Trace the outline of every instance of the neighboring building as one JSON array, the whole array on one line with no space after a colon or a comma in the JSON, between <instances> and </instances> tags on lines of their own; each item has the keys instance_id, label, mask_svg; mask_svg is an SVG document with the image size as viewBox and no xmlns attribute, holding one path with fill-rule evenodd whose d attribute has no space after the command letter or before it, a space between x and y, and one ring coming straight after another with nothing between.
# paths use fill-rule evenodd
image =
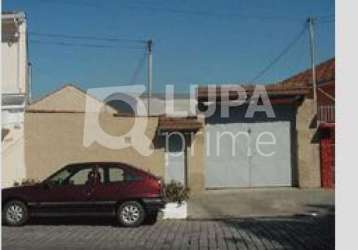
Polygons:
<instances>
[{"instance_id":1,"label":"neighboring building","mask_svg":"<svg viewBox=\"0 0 358 250\"><path fill-rule=\"evenodd\" d=\"M335 188L335 78L334 74L332 79L326 80L322 80L318 85L318 93L317 97L318 105L318 127L320 142L321 163L322 179L322 187L329 188ZM334 60L332 63L334 67Z\"/></svg>"},{"instance_id":2,"label":"neighboring building","mask_svg":"<svg viewBox=\"0 0 358 250\"><path fill-rule=\"evenodd\" d=\"M199 105L204 108L214 104L217 108L215 114L205 119L206 148L205 163L205 188L246 188L269 187L320 187L320 174L318 156L318 144L312 143L311 140L314 134L314 129L310 128L310 124L314 117L312 106L312 100L309 95L311 88L303 87L288 88L277 85L270 85L266 88L275 116L271 118L262 112L257 112L251 119L245 116L248 109L248 102L240 106L230 107L230 116L226 119L220 114L221 108L236 99L240 90L232 88L230 93L226 87L199 87L198 92ZM252 96L254 90L252 86L244 86L247 96ZM219 147L220 154L216 153ZM225 98L221 100L220 96Z\"/></svg>"},{"instance_id":3,"label":"neighboring building","mask_svg":"<svg viewBox=\"0 0 358 250\"><path fill-rule=\"evenodd\" d=\"M317 90L317 119L316 123L317 131L315 140L318 140L320 145L320 155L321 177L321 186L327 188L334 188L335 184L335 58L332 58L316 66ZM309 69L282 82L281 85L292 86L293 81L301 86L306 87L312 85L312 71Z\"/></svg>"},{"instance_id":4,"label":"neighboring building","mask_svg":"<svg viewBox=\"0 0 358 250\"><path fill-rule=\"evenodd\" d=\"M206 141L207 153L205 157L205 188L211 188L294 186L301 187L334 187L334 126L335 59L333 58L316 66L318 93L317 92L318 114L314 113L313 91L312 84L312 71L309 69L277 84L266 85L266 90L268 94L276 117L268 118L262 113L258 113L252 118L244 118L248 104L230 108L230 118L221 118L219 108L215 114L205 120ZM209 86L198 88L198 96L199 106L215 105L221 107L226 104L221 100L212 96L218 96L222 93L228 93L227 89L221 87L214 89ZM259 139L261 133L271 132L274 136L277 143L265 145L265 150L276 153L269 157L259 154L257 148L249 144ZM248 96L252 95L252 86L244 86ZM218 144L222 150L220 155L215 154ZM230 134L236 136L235 146L233 145ZM216 138L217 133L225 134L225 137ZM233 92L233 99L237 98L237 93ZM233 156L232 151L236 145L234 150L237 154Z\"/></svg>"},{"instance_id":5,"label":"neighboring building","mask_svg":"<svg viewBox=\"0 0 358 250\"><path fill-rule=\"evenodd\" d=\"M77 162L100 161L118 161L131 164L149 171L163 177L167 183L173 179L181 182L188 186L194 191L202 190L203 185L202 166L202 136L199 132L202 127L201 123L194 118L168 117L161 115L154 115L148 118L148 123L145 133L153 143L153 152L150 156L141 155L134 148L130 147L119 150L110 148L95 142L88 146L84 145L84 133L96 134L95 130L85 130L86 102L88 98L96 100L75 86L68 85L27 106L25 116L25 151L27 167L26 174L27 178L40 180L62 167L70 163ZM118 106L114 108L97 101L99 105L103 105L107 109L99 115L100 126L109 134L117 136L126 134L133 124L133 116L118 111ZM181 142L176 135L172 136L167 143L164 136L166 132L182 132L186 134L193 131L194 137L186 135L183 148ZM127 141L134 143L137 138L140 144L141 138L127 137ZM145 116L137 119L147 119ZM191 150L195 152L191 155Z\"/></svg>"},{"instance_id":6,"label":"neighboring building","mask_svg":"<svg viewBox=\"0 0 358 250\"><path fill-rule=\"evenodd\" d=\"M1 83L2 105L2 183L2 187L13 185L14 181L21 181L25 176L24 145L24 110L27 103L29 89L28 84L29 80L28 75L28 68L27 33L26 18L24 12L6 12L2 14L2 39L1 44L2 56L1 60L2 74Z\"/></svg>"}]
</instances>

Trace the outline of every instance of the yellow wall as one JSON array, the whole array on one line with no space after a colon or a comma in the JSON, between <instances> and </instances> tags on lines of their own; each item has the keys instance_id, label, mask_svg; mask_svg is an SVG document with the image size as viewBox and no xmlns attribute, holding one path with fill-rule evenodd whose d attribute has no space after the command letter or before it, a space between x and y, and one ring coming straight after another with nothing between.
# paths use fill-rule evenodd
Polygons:
<instances>
[{"instance_id":1,"label":"yellow wall","mask_svg":"<svg viewBox=\"0 0 358 250\"><path fill-rule=\"evenodd\" d=\"M312 126L314 120L313 103L312 99L305 98L302 104L297 108L296 121L297 145L297 161L298 179L298 183L299 187L306 188L315 188L321 186L320 165L319 154L319 143L314 140L314 136L317 130L314 126Z\"/></svg>"},{"instance_id":2,"label":"yellow wall","mask_svg":"<svg viewBox=\"0 0 358 250\"><path fill-rule=\"evenodd\" d=\"M164 150L161 148L154 149L154 153L147 157L140 154L132 148L127 148L119 150L111 149L94 142L91 146L87 147L83 146L84 124L85 113L26 113L25 118L25 154L27 166L27 178L42 179L62 167L70 163L77 162L104 161L119 161L131 164L149 171L158 175L164 175ZM129 117L115 117L111 114L101 114L101 124L104 130L110 134L115 135L126 134L129 125L134 121ZM158 118L150 118L146 133L150 138L154 138L158 121Z\"/></svg>"},{"instance_id":3,"label":"yellow wall","mask_svg":"<svg viewBox=\"0 0 358 250\"><path fill-rule=\"evenodd\" d=\"M97 133L92 126L89 130L85 130L85 94L73 87L68 86L49 97L53 100L46 99L31 105L25 115L25 150L26 178L42 179L69 163L97 161L118 161L127 163L151 172L159 176L165 176L165 156L163 139L157 135L158 117L142 118L135 119L149 119L145 134L154 142L152 146L153 152L149 157L141 154L131 147L122 149L112 149L95 142L88 146L84 146L84 132L93 135ZM294 163L297 167L297 178L299 187L320 187L319 145L313 141L316 129L310 126L314 117L311 99L306 99L297 107L296 120L296 141L294 146L297 150L294 155ZM187 158L187 177L188 185L193 192L204 191L205 182L205 125L191 139L188 143ZM118 136L126 134L132 126L135 118L131 117L118 117L113 115L111 110L106 110L110 112L102 112L99 117L101 128L112 136ZM142 143L142 137L136 138L130 137L130 143ZM204 118L199 119L204 125Z\"/></svg>"},{"instance_id":4,"label":"yellow wall","mask_svg":"<svg viewBox=\"0 0 358 250\"><path fill-rule=\"evenodd\" d=\"M94 143L88 147L83 146L83 140L85 124L85 113L33 113L29 112L25 114L25 154L27 177L32 179L41 180L67 164L77 162L106 161L116 161L128 163L136 167L141 168L156 175L165 177L165 159L164 144L162 138L157 135L158 117L150 117L148 123L146 134L153 142L153 152L150 156L145 156L139 153L133 147L118 150L108 148L97 143ZM200 131L192 137L193 141L191 149L193 153L188 150L188 163L187 167L188 173L188 185L193 192L204 191L203 135ZM104 131L114 136L118 136L126 134L133 124L133 117L117 117L109 113L101 113L100 118L100 124Z\"/></svg>"}]
</instances>

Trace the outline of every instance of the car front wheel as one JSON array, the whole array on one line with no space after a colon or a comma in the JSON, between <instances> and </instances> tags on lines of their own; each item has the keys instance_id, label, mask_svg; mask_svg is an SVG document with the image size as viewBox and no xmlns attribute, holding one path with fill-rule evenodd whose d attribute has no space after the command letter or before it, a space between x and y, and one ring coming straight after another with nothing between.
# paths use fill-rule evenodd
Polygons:
<instances>
[{"instance_id":1,"label":"car front wheel","mask_svg":"<svg viewBox=\"0 0 358 250\"><path fill-rule=\"evenodd\" d=\"M121 204L118 209L117 212L118 219L121 224L122 225L128 227L135 227L141 225L144 220L145 216L145 211L143 207L139 202L135 201L128 201Z\"/></svg>"},{"instance_id":2,"label":"car front wheel","mask_svg":"<svg viewBox=\"0 0 358 250\"><path fill-rule=\"evenodd\" d=\"M7 202L3 210L3 214L2 216L4 221L6 225L11 226L20 226L24 224L25 224L28 219L28 210L26 205L21 201L13 200L14 201Z\"/></svg>"}]
</instances>

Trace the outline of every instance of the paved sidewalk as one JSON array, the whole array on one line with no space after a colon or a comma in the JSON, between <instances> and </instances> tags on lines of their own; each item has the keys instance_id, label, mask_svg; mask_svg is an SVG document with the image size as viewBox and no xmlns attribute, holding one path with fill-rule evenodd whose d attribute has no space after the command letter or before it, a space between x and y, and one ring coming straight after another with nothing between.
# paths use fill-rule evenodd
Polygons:
<instances>
[{"instance_id":1,"label":"paved sidewalk","mask_svg":"<svg viewBox=\"0 0 358 250\"><path fill-rule=\"evenodd\" d=\"M201 193L192 195L188 203L188 217L196 219L240 218L244 217L271 216L285 216L318 213L324 214L334 212L334 203L335 205L334 191L323 189L309 189L287 188L257 188L255 189L219 190L211 190Z\"/></svg>"},{"instance_id":2,"label":"paved sidewalk","mask_svg":"<svg viewBox=\"0 0 358 250\"><path fill-rule=\"evenodd\" d=\"M60 222L43 224L29 225L17 228L3 227L2 234L2 245L4 250L31 249L158 249L220 249L224 250L245 249L334 249L334 215L329 215L315 217L309 216L284 217L229 220L195 220L189 221L183 220L159 221L153 226L147 225L131 229L115 226L103 221L91 224L93 220L88 220L84 222Z\"/></svg>"}]
</instances>

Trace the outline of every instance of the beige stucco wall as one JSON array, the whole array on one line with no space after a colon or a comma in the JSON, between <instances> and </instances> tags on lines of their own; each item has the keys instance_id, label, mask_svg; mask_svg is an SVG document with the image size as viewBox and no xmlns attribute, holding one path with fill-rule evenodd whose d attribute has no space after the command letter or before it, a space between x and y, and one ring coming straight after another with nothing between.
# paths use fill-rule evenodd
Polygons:
<instances>
[{"instance_id":1,"label":"beige stucco wall","mask_svg":"<svg viewBox=\"0 0 358 250\"><path fill-rule=\"evenodd\" d=\"M319 156L319 144L313 140L317 129L312 126L313 121L314 117L313 106L313 99L305 98L303 102L297 107L296 121L297 143L297 161L298 183L299 187L306 188L321 187L320 165Z\"/></svg>"},{"instance_id":2,"label":"beige stucco wall","mask_svg":"<svg viewBox=\"0 0 358 250\"><path fill-rule=\"evenodd\" d=\"M204 142L205 142L204 138L204 134L205 128L203 128L191 136L191 145L189 142L187 153L188 164L187 165L187 177L188 185L193 193L198 192L204 191L205 187L204 156L205 158L204 151L205 147Z\"/></svg>"},{"instance_id":3,"label":"beige stucco wall","mask_svg":"<svg viewBox=\"0 0 358 250\"><path fill-rule=\"evenodd\" d=\"M55 111L82 112L91 112L96 111L97 108L101 110L106 110L107 112L116 113L114 109L104 104L100 101L91 96L87 95L84 91L72 85L65 85L65 86L46 97L35 102L28 106L27 110L45 110L53 112Z\"/></svg>"},{"instance_id":4,"label":"beige stucco wall","mask_svg":"<svg viewBox=\"0 0 358 250\"><path fill-rule=\"evenodd\" d=\"M119 161L131 164L149 171L158 175L163 175L164 167L163 168L164 150L160 148L155 149L151 155L145 157L132 148L127 148L119 150L108 148L95 142L88 147L83 146L84 126L85 113L25 113L25 120L26 127L25 132L25 154L27 166L27 178L42 179L67 164L74 162L105 161ZM101 114L101 125L104 130L110 134L115 135L125 134L133 121L131 117L115 117L111 114ZM154 138L158 121L158 118L150 118L147 127L146 133L149 138Z\"/></svg>"},{"instance_id":5,"label":"beige stucco wall","mask_svg":"<svg viewBox=\"0 0 358 250\"><path fill-rule=\"evenodd\" d=\"M163 143L155 143L154 152L148 156L142 155L132 148L121 149L121 150L108 148L95 142L87 148L83 144L83 140L85 124L85 113L25 113L25 158L27 166L27 178L42 179L63 166L72 162L103 161L117 161L126 162L149 171L160 176L164 176L165 153ZM296 120L297 150L297 177L299 187L320 187L319 145L313 141L316 129L310 127L313 118L312 99L305 99L297 108ZM204 190L205 174L204 168L205 154L205 127L204 127L192 136L192 141L188 143L187 158L187 177L188 185L193 192L199 192ZM133 117L116 117L109 113L102 113L100 119L102 128L111 135L118 136L125 134L133 124ZM158 117L150 117L146 133L154 142L159 138L156 134L158 123Z\"/></svg>"},{"instance_id":6,"label":"beige stucco wall","mask_svg":"<svg viewBox=\"0 0 358 250\"><path fill-rule=\"evenodd\" d=\"M125 162L148 171L162 177L165 177L165 152L163 143L157 135L158 117L153 117L149 118L146 134L152 140L157 142L153 144L153 152L150 156L145 156L139 153L132 147L119 150L108 148L95 142L87 148L83 144L83 140L85 124L85 113L25 113L26 130L25 131L25 154L27 166L27 178L41 180L65 165L75 162L104 161L116 161ZM201 131L192 135L193 144L188 143L191 150L187 150L187 163L188 185L192 192L204 191L203 152L204 134ZM104 131L113 136L119 136L127 133L132 126L134 117L116 117L109 113L102 113L100 116L100 124Z\"/></svg>"},{"instance_id":7,"label":"beige stucco wall","mask_svg":"<svg viewBox=\"0 0 358 250\"><path fill-rule=\"evenodd\" d=\"M163 137L158 135L158 117L136 117L114 116L115 111L97 100L87 95L75 86L68 85L35 103L29 106L25 115L25 148L26 174L27 178L41 180L65 165L76 162L105 161L116 161L128 163L137 167L142 168L159 176L165 177L165 147ZM204 189L203 162L203 133L195 133L188 142L189 148L193 140L192 154L187 150L187 165L188 183L193 192ZM124 141L129 144L142 145L146 148L154 150L150 155L144 155L131 146L126 148L118 149L109 144L116 138L126 134ZM141 135L142 129L130 135L127 134L133 127L135 118L141 125L147 122L145 133L151 144L146 145L144 139Z\"/></svg>"}]
</instances>

